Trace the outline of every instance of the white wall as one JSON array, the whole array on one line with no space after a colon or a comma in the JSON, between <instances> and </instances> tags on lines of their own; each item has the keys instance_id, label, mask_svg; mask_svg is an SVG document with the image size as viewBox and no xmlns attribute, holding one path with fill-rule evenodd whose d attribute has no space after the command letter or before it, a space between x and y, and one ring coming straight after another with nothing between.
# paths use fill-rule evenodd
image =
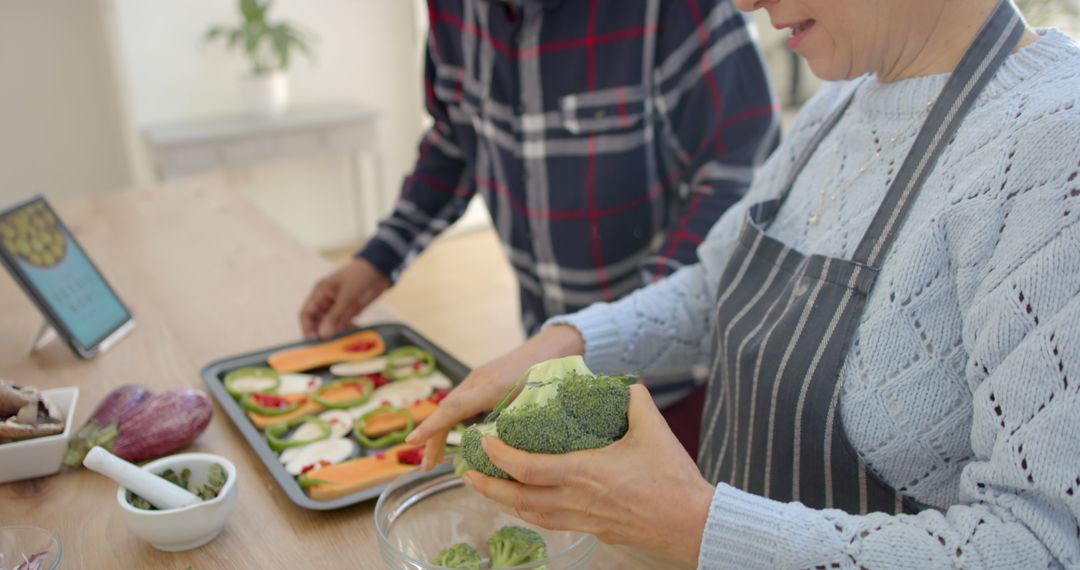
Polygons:
<instances>
[{"instance_id":1,"label":"white wall","mask_svg":"<svg viewBox=\"0 0 1080 570\"><path fill-rule=\"evenodd\" d=\"M129 180L113 77L101 25L98 0L0 0L0 207L38 192L54 197L81 192L110 190L127 185Z\"/></svg>"},{"instance_id":2,"label":"white wall","mask_svg":"<svg viewBox=\"0 0 1080 570\"><path fill-rule=\"evenodd\" d=\"M299 107L339 101L355 101L376 109L381 115L379 135L383 165L383 188L364 188L381 193L383 209L389 208L404 174L411 169L422 124L423 106L414 2L403 0L277 0L271 11L272 19L288 19L318 34L314 63L299 58L290 68L293 104ZM227 53L222 45L203 45L202 37L209 25L238 21L235 0L109 0L108 16L115 34L114 55L119 65L122 96L129 105L131 131L152 125L245 112L239 84L248 67L239 53ZM348 208L347 165L341 156L308 156L231 172L230 179L244 190L263 210L314 247L330 247L355 240L372 228L356 228ZM129 148L140 183L148 183L152 169L139 143Z\"/></svg>"}]
</instances>

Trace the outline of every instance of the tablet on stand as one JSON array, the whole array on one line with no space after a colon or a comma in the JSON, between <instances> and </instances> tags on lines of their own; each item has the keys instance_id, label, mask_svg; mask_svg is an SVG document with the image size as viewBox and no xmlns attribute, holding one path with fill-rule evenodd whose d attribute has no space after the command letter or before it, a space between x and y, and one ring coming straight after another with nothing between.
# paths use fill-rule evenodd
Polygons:
<instances>
[{"instance_id":1,"label":"tablet on stand","mask_svg":"<svg viewBox=\"0 0 1080 570\"><path fill-rule=\"evenodd\" d=\"M0 211L0 261L42 313L46 324L38 333L32 344L31 351L39 349L52 338L51 330L81 358L88 358L106 350L134 328L133 316L43 196L37 196Z\"/></svg>"}]
</instances>

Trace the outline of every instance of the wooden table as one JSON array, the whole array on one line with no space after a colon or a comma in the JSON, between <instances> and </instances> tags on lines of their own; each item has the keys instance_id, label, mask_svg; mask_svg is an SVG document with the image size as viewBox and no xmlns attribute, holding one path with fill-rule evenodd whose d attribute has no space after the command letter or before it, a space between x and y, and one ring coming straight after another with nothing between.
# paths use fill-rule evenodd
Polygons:
<instances>
[{"instance_id":1,"label":"wooden table","mask_svg":"<svg viewBox=\"0 0 1080 570\"><path fill-rule=\"evenodd\" d=\"M210 360L296 340L299 334L296 312L314 279L330 270L329 264L276 227L235 192L212 178L162 188L95 195L56 204L61 214L138 318L135 332L96 360L79 361L58 341L29 357L24 352L41 319L10 278L0 275L0 376L44 388L79 386L80 396L75 421L80 426L107 391L126 383L141 383L156 391L185 386L201 388L200 368ZM31 524L54 530L63 542L62 568L274 568L381 568L371 502L332 512L311 512L291 504L222 411L216 407L214 420L191 449L224 455L237 464L240 500L222 535L201 549L175 554L160 553L128 532L115 502L115 484L84 470L0 486L0 524ZM666 559L630 548L601 546L590 566L596 568L651 568L678 567ZM431 337L451 352L473 356L470 366L497 355L469 344L472 336L465 330ZM381 303L365 312L360 321L394 320L396 312ZM463 326L485 327L481 320ZM411 324L426 333L421 321Z\"/></svg>"}]
</instances>

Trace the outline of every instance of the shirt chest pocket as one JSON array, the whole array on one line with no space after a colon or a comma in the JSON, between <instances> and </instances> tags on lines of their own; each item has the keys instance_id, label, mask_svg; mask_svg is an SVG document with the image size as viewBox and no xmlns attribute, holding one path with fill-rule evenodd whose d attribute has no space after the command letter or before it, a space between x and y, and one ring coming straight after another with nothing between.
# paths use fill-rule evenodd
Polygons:
<instances>
[{"instance_id":1,"label":"shirt chest pocket","mask_svg":"<svg viewBox=\"0 0 1080 570\"><path fill-rule=\"evenodd\" d=\"M560 109L564 128L572 134L588 134L631 130L641 127L645 117L645 89L639 85L631 85L565 95L560 100Z\"/></svg>"}]
</instances>

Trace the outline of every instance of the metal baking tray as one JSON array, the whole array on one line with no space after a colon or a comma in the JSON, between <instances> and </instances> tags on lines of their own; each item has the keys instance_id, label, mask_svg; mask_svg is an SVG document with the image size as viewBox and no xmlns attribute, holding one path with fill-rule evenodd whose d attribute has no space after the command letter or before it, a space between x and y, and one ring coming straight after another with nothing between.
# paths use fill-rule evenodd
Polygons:
<instances>
[{"instance_id":1,"label":"metal baking tray","mask_svg":"<svg viewBox=\"0 0 1080 570\"><path fill-rule=\"evenodd\" d=\"M223 378L229 371L250 366L267 366L267 358L272 354L281 350L320 343L326 341L311 340L273 347L257 352L214 361L204 367L202 371L203 380L215 398L292 502L301 507L313 510L332 510L373 499L379 496L387 484L379 485L328 501L315 501L307 495L294 476L290 475L268 444L264 435L253 425L240 405L225 389ZM364 330L373 330L383 337L387 351L410 344L432 353L436 359L436 368L456 385L466 377L470 369L420 334L406 325L395 323L381 323L342 332L336 338ZM327 367L305 371L305 374L322 376L325 381L334 378ZM376 452L359 447L356 457L371 456Z\"/></svg>"}]
</instances>

